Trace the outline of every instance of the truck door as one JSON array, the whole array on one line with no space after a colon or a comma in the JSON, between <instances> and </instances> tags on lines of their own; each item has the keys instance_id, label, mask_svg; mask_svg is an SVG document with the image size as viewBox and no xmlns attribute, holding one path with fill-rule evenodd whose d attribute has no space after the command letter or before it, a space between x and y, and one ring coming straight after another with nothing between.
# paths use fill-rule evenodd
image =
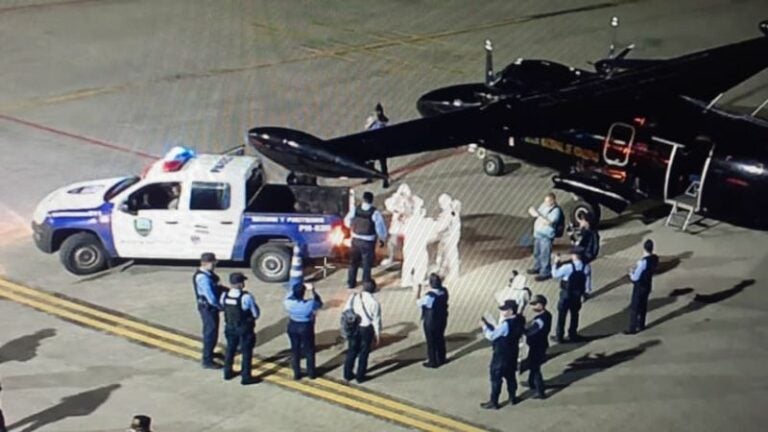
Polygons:
<instances>
[{"instance_id":1,"label":"truck door","mask_svg":"<svg viewBox=\"0 0 768 432\"><path fill-rule=\"evenodd\" d=\"M242 200L233 199L230 183L220 182L191 182L191 192L189 204L189 212L186 245L187 258L198 258L204 252L213 252L220 259L225 260L230 259L239 229L241 216L243 211Z\"/></svg>"},{"instance_id":2,"label":"truck door","mask_svg":"<svg viewBox=\"0 0 768 432\"><path fill-rule=\"evenodd\" d=\"M181 258L181 251L171 245L178 243L181 236L182 226L179 219L181 212L180 206L182 195L181 184L174 182L147 184L128 194L125 200L116 200L116 206L112 214L112 231L115 247L120 257L133 258Z\"/></svg>"}]
</instances>

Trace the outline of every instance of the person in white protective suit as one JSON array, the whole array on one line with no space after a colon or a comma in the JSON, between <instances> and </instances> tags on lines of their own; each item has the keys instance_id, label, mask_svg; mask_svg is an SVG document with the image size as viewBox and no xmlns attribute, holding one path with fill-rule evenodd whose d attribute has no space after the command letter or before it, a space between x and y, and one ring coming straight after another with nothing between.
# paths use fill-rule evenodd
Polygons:
<instances>
[{"instance_id":1,"label":"person in white protective suit","mask_svg":"<svg viewBox=\"0 0 768 432\"><path fill-rule=\"evenodd\" d=\"M460 201L452 199L448 194L443 194L438 198L438 202L441 212L437 220L437 238L438 242L436 261L437 273L441 275L447 286L451 286L457 282L460 274L460 266L459 245L461 234L461 221L460 217L461 205Z\"/></svg>"},{"instance_id":2,"label":"person in white protective suit","mask_svg":"<svg viewBox=\"0 0 768 432\"><path fill-rule=\"evenodd\" d=\"M420 207L423 207L423 200L412 192L410 188L406 183L400 185L395 193L385 200L385 207L392 215L389 228L389 235L387 243L388 251L388 257L381 262L381 266L389 266L394 262L396 251L403 238L404 226L413 213L414 205L418 202Z\"/></svg>"},{"instance_id":3,"label":"person in white protective suit","mask_svg":"<svg viewBox=\"0 0 768 432\"><path fill-rule=\"evenodd\" d=\"M531 299L531 292L527 285L527 278L515 270L513 270L512 276L505 288L495 293L495 298L499 305L503 305L506 300L515 300L519 306L518 314L523 315L526 307Z\"/></svg>"},{"instance_id":4,"label":"person in white protective suit","mask_svg":"<svg viewBox=\"0 0 768 432\"><path fill-rule=\"evenodd\" d=\"M429 255L427 247L430 239L436 227L435 219L426 217L426 211L422 206L422 202L416 201L414 207L412 216L408 218L403 228L403 262L401 274L401 286L406 287L418 288L425 285L429 268Z\"/></svg>"},{"instance_id":5,"label":"person in white protective suit","mask_svg":"<svg viewBox=\"0 0 768 432\"><path fill-rule=\"evenodd\" d=\"M532 295L530 288L527 287L527 278L514 269L512 275L506 287L495 293L495 298L499 305L503 305L508 300L514 300L518 305L518 315L523 316L526 308L531 299ZM520 340L519 344L518 359L519 364L522 365L522 360L528 357L528 347L524 335Z\"/></svg>"}]
</instances>

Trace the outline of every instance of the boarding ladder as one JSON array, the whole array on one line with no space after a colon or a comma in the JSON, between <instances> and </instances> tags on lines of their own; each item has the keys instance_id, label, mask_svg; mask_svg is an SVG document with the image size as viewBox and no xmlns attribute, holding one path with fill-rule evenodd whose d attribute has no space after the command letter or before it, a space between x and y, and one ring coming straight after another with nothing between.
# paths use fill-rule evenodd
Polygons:
<instances>
[{"instance_id":1,"label":"boarding ladder","mask_svg":"<svg viewBox=\"0 0 768 432\"><path fill-rule=\"evenodd\" d=\"M669 226L675 219L683 219L681 227L682 231L686 231L694 214L698 214L701 209L701 204L706 177L708 173L714 150L714 145L711 146L700 175L690 175L688 185L682 193L670 197L670 181L674 167L678 157L678 150L684 145L657 137L652 137L654 141L670 145L672 148L665 176L664 193L664 203L673 206L665 222L665 226Z\"/></svg>"}]
</instances>

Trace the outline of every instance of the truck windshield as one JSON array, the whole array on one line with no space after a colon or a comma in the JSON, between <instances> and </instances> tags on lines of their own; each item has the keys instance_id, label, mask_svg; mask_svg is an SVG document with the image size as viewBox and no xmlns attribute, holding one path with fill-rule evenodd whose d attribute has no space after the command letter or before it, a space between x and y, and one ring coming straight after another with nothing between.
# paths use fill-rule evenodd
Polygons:
<instances>
[{"instance_id":1,"label":"truck windshield","mask_svg":"<svg viewBox=\"0 0 768 432\"><path fill-rule=\"evenodd\" d=\"M109 201L121 192L125 190L139 181L141 177L135 176L130 176L132 177L127 177L117 183L107 190L104 196L104 201Z\"/></svg>"}]
</instances>

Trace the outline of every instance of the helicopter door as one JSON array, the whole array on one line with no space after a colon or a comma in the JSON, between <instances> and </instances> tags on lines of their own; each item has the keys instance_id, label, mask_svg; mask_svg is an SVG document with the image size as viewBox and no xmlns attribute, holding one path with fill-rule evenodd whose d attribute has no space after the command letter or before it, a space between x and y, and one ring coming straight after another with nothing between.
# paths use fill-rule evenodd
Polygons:
<instances>
[{"instance_id":1,"label":"helicopter door","mask_svg":"<svg viewBox=\"0 0 768 432\"><path fill-rule=\"evenodd\" d=\"M623 123L614 123L611 126L605 139L603 149L603 159L609 165L623 167L628 164L632 146L635 139L635 128L631 125Z\"/></svg>"}]
</instances>

